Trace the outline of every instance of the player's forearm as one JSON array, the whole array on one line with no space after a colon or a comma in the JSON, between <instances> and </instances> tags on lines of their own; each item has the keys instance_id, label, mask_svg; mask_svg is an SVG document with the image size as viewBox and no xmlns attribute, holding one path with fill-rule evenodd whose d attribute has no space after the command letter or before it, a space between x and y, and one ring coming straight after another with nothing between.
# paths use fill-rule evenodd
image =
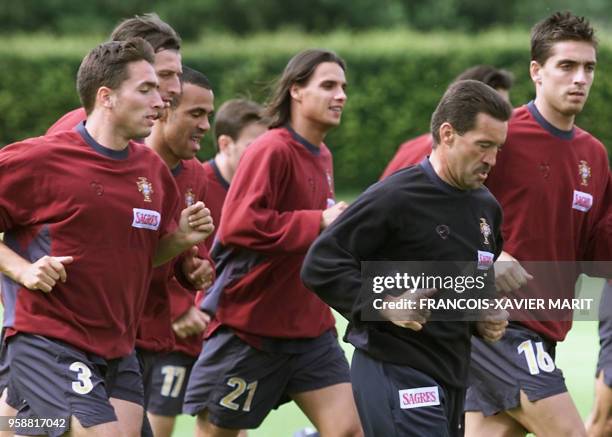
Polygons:
<instances>
[{"instance_id":1,"label":"player's forearm","mask_svg":"<svg viewBox=\"0 0 612 437\"><path fill-rule=\"evenodd\" d=\"M188 238L179 231L173 233L164 235L159 241L158 246L153 258L153 266L156 267L168 262L182 253L191 247L193 243L190 242Z\"/></svg>"},{"instance_id":2,"label":"player's forearm","mask_svg":"<svg viewBox=\"0 0 612 437\"><path fill-rule=\"evenodd\" d=\"M21 273L28 268L31 264L7 246L0 240L0 272L2 273L14 281L21 284Z\"/></svg>"}]
</instances>

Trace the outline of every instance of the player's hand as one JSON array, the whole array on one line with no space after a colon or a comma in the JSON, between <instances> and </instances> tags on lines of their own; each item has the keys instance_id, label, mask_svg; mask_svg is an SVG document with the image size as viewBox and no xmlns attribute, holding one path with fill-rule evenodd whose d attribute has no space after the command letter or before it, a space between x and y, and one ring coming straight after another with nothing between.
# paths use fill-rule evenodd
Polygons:
<instances>
[{"instance_id":1,"label":"player's hand","mask_svg":"<svg viewBox=\"0 0 612 437\"><path fill-rule=\"evenodd\" d=\"M209 261L198 257L198 246L193 246L185 255L183 259L182 269L183 273L196 290L201 290L210 287L214 274L213 267Z\"/></svg>"},{"instance_id":2,"label":"player's hand","mask_svg":"<svg viewBox=\"0 0 612 437\"><path fill-rule=\"evenodd\" d=\"M195 245L206 239L214 230L213 221L209 210L205 206L203 202L199 201L194 204L182 210L181 213L179 223L179 230L191 244L189 245Z\"/></svg>"},{"instance_id":3,"label":"player's hand","mask_svg":"<svg viewBox=\"0 0 612 437\"><path fill-rule=\"evenodd\" d=\"M413 309L385 309L381 310L382 315L392 323L400 327L410 329L416 331L420 331L429 318L431 314L426 303L438 290L433 287L428 289L418 289L414 291L408 291L398 297L387 295L384 300L387 302L399 302L404 300L408 300L414 302Z\"/></svg>"},{"instance_id":4,"label":"player's hand","mask_svg":"<svg viewBox=\"0 0 612 437\"><path fill-rule=\"evenodd\" d=\"M210 321L210 316L206 313L201 311L193 305L188 311L173 322L172 327L177 336L181 338L185 338L191 335L196 335L202 333L208 325Z\"/></svg>"},{"instance_id":5,"label":"player's hand","mask_svg":"<svg viewBox=\"0 0 612 437\"><path fill-rule=\"evenodd\" d=\"M476 327L479 334L483 339L489 342L495 342L501 339L505 332L508 322L509 313L504 310L498 310L485 315L484 319L476 322Z\"/></svg>"},{"instance_id":6,"label":"player's hand","mask_svg":"<svg viewBox=\"0 0 612 437\"><path fill-rule=\"evenodd\" d=\"M321 219L321 230L327 228L342 212L348 208L348 204L344 201L340 201L333 206L323 211Z\"/></svg>"},{"instance_id":7,"label":"player's hand","mask_svg":"<svg viewBox=\"0 0 612 437\"><path fill-rule=\"evenodd\" d=\"M68 256L43 256L34 263L27 266L18 276L18 282L31 290L39 290L45 292L50 292L59 280L64 284L67 279L67 273L64 265L72 263L74 257Z\"/></svg>"},{"instance_id":8,"label":"player's hand","mask_svg":"<svg viewBox=\"0 0 612 437\"><path fill-rule=\"evenodd\" d=\"M495 264L495 278L496 288L498 291L509 292L519 289L529 281L533 279L533 276L526 271L516 259L506 252L502 251Z\"/></svg>"}]
</instances>

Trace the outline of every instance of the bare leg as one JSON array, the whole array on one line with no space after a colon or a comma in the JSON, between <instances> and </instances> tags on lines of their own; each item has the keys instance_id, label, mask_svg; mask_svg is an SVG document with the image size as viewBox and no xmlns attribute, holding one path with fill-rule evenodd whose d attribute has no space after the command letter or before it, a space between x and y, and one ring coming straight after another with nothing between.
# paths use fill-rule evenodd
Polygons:
<instances>
[{"instance_id":1,"label":"bare leg","mask_svg":"<svg viewBox=\"0 0 612 437\"><path fill-rule=\"evenodd\" d=\"M322 437L362 437L363 433L354 401L350 383L342 383L320 389L300 393L291 396L295 402L311 421L320 433Z\"/></svg>"}]
</instances>

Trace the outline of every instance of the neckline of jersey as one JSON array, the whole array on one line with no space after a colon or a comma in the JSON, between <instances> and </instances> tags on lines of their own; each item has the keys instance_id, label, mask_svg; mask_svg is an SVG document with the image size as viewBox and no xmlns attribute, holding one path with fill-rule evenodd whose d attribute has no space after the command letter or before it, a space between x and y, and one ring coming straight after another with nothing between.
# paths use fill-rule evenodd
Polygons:
<instances>
[{"instance_id":1,"label":"neckline of jersey","mask_svg":"<svg viewBox=\"0 0 612 437\"><path fill-rule=\"evenodd\" d=\"M76 129L83 139L93 150L99 154L112 159L119 160L123 160L128 158L129 154L129 146L121 150L113 150L106 147L98 143L89 133L86 128L86 121L82 121L77 125Z\"/></svg>"},{"instance_id":2,"label":"neckline of jersey","mask_svg":"<svg viewBox=\"0 0 612 437\"><path fill-rule=\"evenodd\" d=\"M576 127L572 127L569 131L562 130L549 123L539 111L536 106L533 100L527 104L527 108L532 116L541 127L547 131L552 135L565 140L571 140L574 138L575 128Z\"/></svg>"},{"instance_id":3,"label":"neckline of jersey","mask_svg":"<svg viewBox=\"0 0 612 437\"><path fill-rule=\"evenodd\" d=\"M223 176L214 159L214 158L209 160L209 164L210 164L214 172L216 177L221 185L227 190L229 190L230 184Z\"/></svg>"},{"instance_id":4,"label":"neckline of jersey","mask_svg":"<svg viewBox=\"0 0 612 437\"><path fill-rule=\"evenodd\" d=\"M290 133L295 140L301 144L310 152L314 155L318 156L320 153L320 148L311 143L303 137L298 134L288 123L285 127Z\"/></svg>"},{"instance_id":5,"label":"neckline of jersey","mask_svg":"<svg viewBox=\"0 0 612 437\"><path fill-rule=\"evenodd\" d=\"M453 195L460 196L467 196L474 192L482 189L483 188L462 190L449 184L445 181L437 174L430 161L428 156L422 160L419 164L423 169L425 173L434 184L446 192Z\"/></svg>"}]
</instances>

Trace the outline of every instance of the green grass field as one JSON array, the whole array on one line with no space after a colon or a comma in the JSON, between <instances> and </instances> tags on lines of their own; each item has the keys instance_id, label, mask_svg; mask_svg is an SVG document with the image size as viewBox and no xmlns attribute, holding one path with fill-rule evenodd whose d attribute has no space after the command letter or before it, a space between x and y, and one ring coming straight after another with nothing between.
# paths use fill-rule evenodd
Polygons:
<instances>
[{"instance_id":1,"label":"green grass field","mask_svg":"<svg viewBox=\"0 0 612 437\"><path fill-rule=\"evenodd\" d=\"M582 416L586 418L592 406L594 373L599 349L598 345L597 322L591 321L580 321L575 323L566 340L557 346L557 366L563 370L569 390ZM260 428L249 432L249 437L291 437L294 431L303 427L311 426L309 421L294 404L286 404L269 415ZM174 435L178 437L193 436L194 419L190 417L180 416ZM595 279L586 279L581 285L592 292L596 292L602 288L604 281ZM346 321L337 315L337 328L340 334L344 332ZM352 355L353 346L342 343L349 360Z\"/></svg>"}]
</instances>

